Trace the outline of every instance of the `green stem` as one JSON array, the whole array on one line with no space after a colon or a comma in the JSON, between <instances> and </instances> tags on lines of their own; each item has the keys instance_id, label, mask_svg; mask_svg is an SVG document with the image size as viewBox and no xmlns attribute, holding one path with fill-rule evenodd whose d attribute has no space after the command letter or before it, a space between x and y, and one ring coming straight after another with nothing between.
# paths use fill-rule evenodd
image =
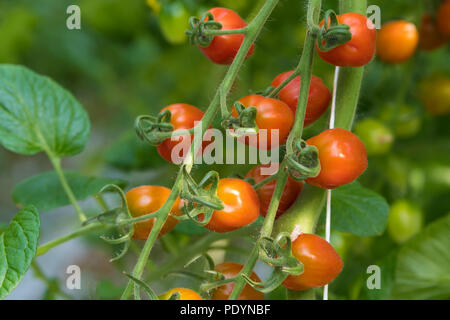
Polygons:
<instances>
[{"instance_id":1,"label":"green stem","mask_svg":"<svg viewBox=\"0 0 450 320\"><path fill-rule=\"evenodd\" d=\"M297 109L294 124L287 141L287 154L294 152L292 146L295 139L300 139L302 134L310 83L312 72L312 67L314 52L315 38L313 34L314 30L308 29L303 52L296 70L300 70L302 80L302 84L300 88ZM277 175L277 181L261 231L260 237L267 237L271 235L278 207L288 176L287 171L280 170ZM320 14L321 0L310 0L308 7L308 25L317 24ZM248 276L250 275L258 259L259 253L259 248L255 246L250 255L240 274ZM236 279L234 288L229 298L231 301L237 299L245 285L245 278L241 276ZM282 163L281 168L284 168L284 163Z\"/></svg>"},{"instance_id":2,"label":"green stem","mask_svg":"<svg viewBox=\"0 0 450 320\"><path fill-rule=\"evenodd\" d=\"M77 230L69 234L56 239L50 241L38 247L36 254L36 256L39 256L44 254L50 250L51 249L59 245L77 237L90 233L97 230L106 229L114 226L108 226L103 224L97 223L92 223Z\"/></svg>"},{"instance_id":3,"label":"green stem","mask_svg":"<svg viewBox=\"0 0 450 320\"><path fill-rule=\"evenodd\" d=\"M244 28L235 29L221 30L207 30L203 31L203 34L207 36L227 35L238 34L246 34L248 30L248 27L244 27Z\"/></svg>"},{"instance_id":4,"label":"green stem","mask_svg":"<svg viewBox=\"0 0 450 320\"><path fill-rule=\"evenodd\" d=\"M47 153L47 154L52 164L64 190L75 210L78 216L80 221L82 222L86 220L86 216L83 212L78 203L62 171L61 164L61 159L48 152Z\"/></svg>"},{"instance_id":5,"label":"green stem","mask_svg":"<svg viewBox=\"0 0 450 320\"><path fill-rule=\"evenodd\" d=\"M278 178L278 173L277 173L265 178L259 182L255 184L254 184L253 188L256 190L260 188L266 184L267 184L272 181Z\"/></svg>"}]
</instances>

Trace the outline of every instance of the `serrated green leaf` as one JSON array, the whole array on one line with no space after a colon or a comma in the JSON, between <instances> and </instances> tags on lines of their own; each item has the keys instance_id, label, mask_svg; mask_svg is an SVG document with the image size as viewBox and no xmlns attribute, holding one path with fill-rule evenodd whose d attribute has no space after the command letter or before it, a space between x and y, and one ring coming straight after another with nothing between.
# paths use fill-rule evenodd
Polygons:
<instances>
[{"instance_id":1,"label":"serrated green leaf","mask_svg":"<svg viewBox=\"0 0 450 320\"><path fill-rule=\"evenodd\" d=\"M370 236L381 235L384 231L386 227L389 210L389 206L385 199L373 191L363 187L359 183L356 182L340 187L332 191L331 208L331 227L338 231L351 233L360 236Z\"/></svg>"},{"instance_id":2,"label":"serrated green leaf","mask_svg":"<svg viewBox=\"0 0 450 320\"><path fill-rule=\"evenodd\" d=\"M58 157L69 156L80 153L84 148L89 138L90 126L88 116L84 109L70 93L48 77L39 75L24 67L20 66L3 64L0 68L0 142L6 148L14 152L26 155L31 155L43 151L47 151Z\"/></svg>"},{"instance_id":3,"label":"serrated green leaf","mask_svg":"<svg viewBox=\"0 0 450 320\"><path fill-rule=\"evenodd\" d=\"M29 178L16 185L13 191L13 199L16 204L21 206L32 205L36 206L41 211L45 211L70 204L69 200L63 189L55 171L50 171ZM83 176L74 171L63 171L67 181L73 192L77 200L83 200L99 192L101 188L108 184L116 184L123 188L126 184L125 181L118 179L90 177Z\"/></svg>"},{"instance_id":4,"label":"serrated green leaf","mask_svg":"<svg viewBox=\"0 0 450 320\"><path fill-rule=\"evenodd\" d=\"M20 210L9 225L5 232L0 235L0 299L5 298L18 284L28 269L35 255L39 238L40 224L39 214L35 207L30 206Z\"/></svg>"},{"instance_id":5,"label":"serrated green leaf","mask_svg":"<svg viewBox=\"0 0 450 320\"><path fill-rule=\"evenodd\" d=\"M450 214L445 217L438 220L429 225L426 229L402 246L399 252L396 271L396 279L393 290L392 298L397 299L449 299L450 293Z\"/></svg>"}]
</instances>

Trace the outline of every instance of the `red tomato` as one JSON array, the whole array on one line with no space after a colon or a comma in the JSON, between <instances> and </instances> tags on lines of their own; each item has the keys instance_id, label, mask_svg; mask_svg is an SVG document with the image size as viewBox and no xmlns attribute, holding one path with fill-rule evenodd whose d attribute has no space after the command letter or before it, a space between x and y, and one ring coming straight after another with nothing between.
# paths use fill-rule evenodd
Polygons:
<instances>
[{"instance_id":1,"label":"red tomato","mask_svg":"<svg viewBox=\"0 0 450 320\"><path fill-rule=\"evenodd\" d=\"M317 147L319 152L319 158L321 166L321 171L317 177L305 179L307 183L320 187L328 189L332 189L342 185L350 183L360 176L367 166L367 155L365 146L357 136L349 131L339 128L334 129L329 129L316 136L311 138L305 142L309 145L313 145Z\"/></svg>"},{"instance_id":2,"label":"red tomato","mask_svg":"<svg viewBox=\"0 0 450 320\"><path fill-rule=\"evenodd\" d=\"M135 187L126 193L126 198L129 210L132 217L139 217L156 211L160 209L169 197L171 190L165 187L159 186L148 186L144 185L144 186ZM150 218L150 219L135 223L133 237L134 239L145 240L147 239L156 219L157 218ZM169 232L175 227L178 222L179 221L170 215L180 216L181 212L179 208L180 202L178 198L174 204L169 215L158 236L158 238Z\"/></svg>"},{"instance_id":3,"label":"red tomato","mask_svg":"<svg viewBox=\"0 0 450 320\"><path fill-rule=\"evenodd\" d=\"M202 297L196 292L190 289L184 288L174 288L159 296L160 301L161 300L167 300L174 294L178 292L180 295L179 300L202 300Z\"/></svg>"},{"instance_id":4,"label":"red tomato","mask_svg":"<svg viewBox=\"0 0 450 320\"><path fill-rule=\"evenodd\" d=\"M190 129L194 127L196 121L200 121L204 114L203 112L194 106L187 104L180 103L170 105L162 109L161 111L168 110L171 112L171 123L175 130L184 129ZM172 138L168 138L161 143L157 148L158 153L167 161L177 163L181 163L185 156L184 152L185 148L180 148L180 152L173 154L172 153L173 148L179 144L182 145L193 141L193 135L186 135L177 137L172 140ZM187 144L188 148L191 144Z\"/></svg>"},{"instance_id":5,"label":"red tomato","mask_svg":"<svg viewBox=\"0 0 450 320\"><path fill-rule=\"evenodd\" d=\"M412 23L402 20L388 22L383 25L378 34L377 39L377 55L379 59L385 62L394 64L403 62L412 57L416 50L419 39L419 35L416 26Z\"/></svg>"},{"instance_id":6,"label":"red tomato","mask_svg":"<svg viewBox=\"0 0 450 320\"><path fill-rule=\"evenodd\" d=\"M327 62L336 66L346 66L359 67L369 63L372 59L375 52L376 30L372 22L364 15L357 13L346 13L337 16L339 23L349 25L352 36L351 40L329 51L321 51L317 46L317 51L320 57ZM323 25L324 21L320 23Z\"/></svg>"},{"instance_id":7,"label":"red tomato","mask_svg":"<svg viewBox=\"0 0 450 320\"><path fill-rule=\"evenodd\" d=\"M215 266L215 271L222 273L225 277L227 279L231 278L237 275L242 269L243 265L237 263L231 262L225 262ZM253 288L248 284L246 284L240 294L237 300L264 300L264 294L261 292ZM231 294L234 288L235 284L233 283L228 283L215 289L212 295L211 300L227 300ZM258 277L256 273L252 272L250 278L255 281L260 282L260 278Z\"/></svg>"},{"instance_id":8,"label":"red tomato","mask_svg":"<svg viewBox=\"0 0 450 320\"><path fill-rule=\"evenodd\" d=\"M199 46L204 55L210 59L213 63L226 65L232 62L241 46L244 39L244 34L232 34L230 35L223 35L215 36L209 46L205 47ZM207 10L214 16L214 20L222 24L222 30L240 29L246 27L247 25L243 19L235 12L229 9L217 7ZM252 45L246 56L247 58L254 53L254 45Z\"/></svg>"},{"instance_id":9,"label":"red tomato","mask_svg":"<svg viewBox=\"0 0 450 320\"><path fill-rule=\"evenodd\" d=\"M294 202L300 193L303 187L303 182L295 180L289 177L283 191L277 211L276 216L278 217L288 209ZM256 190L259 198L260 206L260 211L261 215L265 216L268 210L269 205L276 185L276 180L273 180ZM253 168L247 173L246 177L254 179L256 183L258 183L270 175L263 175L260 169L270 167L270 163L266 165L260 165Z\"/></svg>"},{"instance_id":10,"label":"red tomato","mask_svg":"<svg viewBox=\"0 0 450 320\"><path fill-rule=\"evenodd\" d=\"M320 78L312 75L311 79L304 123L305 126L311 124L323 115L328 107L331 99L331 93ZM297 76L279 92L279 98L288 105L295 114L298 102L298 98L301 82L300 76ZM293 73L293 70L279 74L273 81L271 86L277 87Z\"/></svg>"},{"instance_id":11,"label":"red tomato","mask_svg":"<svg viewBox=\"0 0 450 320\"><path fill-rule=\"evenodd\" d=\"M446 36L450 36L450 0L447 0L443 2L438 10L437 15L437 23L440 33Z\"/></svg>"},{"instance_id":12,"label":"red tomato","mask_svg":"<svg viewBox=\"0 0 450 320\"><path fill-rule=\"evenodd\" d=\"M421 23L419 29L419 45L422 50L429 51L436 49L444 45L448 40L446 36L442 35L439 31L437 27L436 22L433 16L429 14L424 14L422 18Z\"/></svg>"},{"instance_id":13,"label":"red tomato","mask_svg":"<svg viewBox=\"0 0 450 320\"><path fill-rule=\"evenodd\" d=\"M252 223L258 218L260 209L258 197L256 192L250 184L244 180L232 178L219 179L217 194L225 206L223 210L215 210L210 221L204 226L213 231L222 233L231 231L243 227Z\"/></svg>"},{"instance_id":14,"label":"red tomato","mask_svg":"<svg viewBox=\"0 0 450 320\"><path fill-rule=\"evenodd\" d=\"M294 122L294 115L291 109L283 102L279 100L258 95L249 95L238 100L246 107L256 107L257 110L256 121L259 130L266 130L267 141L265 141L265 135L261 132L257 134L256 141L254 141L251 136L243 138L246 144L255 146L261 149L272 149L281 145L286 141ZM278 140L272 141L271 135L273 131L276 135L276 130L278 130ZM237 117L237 113L233 107L233 116Z\"/></svg>"},{"instance_id":15,"label":"red tomato","mask_svg":"<svg viewBox=\"0 0 450 320\"><path fill-rule=\"evenodd\" d=\"M292 244L292 254L303 264L304 270L300 275L289 275L283 283L286 288L293 290L305 290L323 286L334 280L341 271L344 263L329 242L314 234L300 234Z\"/></svg>"}]
</instances>

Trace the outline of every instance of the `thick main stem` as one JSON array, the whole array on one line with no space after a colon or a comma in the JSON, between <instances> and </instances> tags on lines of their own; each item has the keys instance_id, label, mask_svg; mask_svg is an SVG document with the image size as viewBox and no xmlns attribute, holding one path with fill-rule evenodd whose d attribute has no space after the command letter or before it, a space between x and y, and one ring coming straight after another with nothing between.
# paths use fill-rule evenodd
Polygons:
<instances>
[{"instance_id":1,"label":"thick main stem","mask_svg":"<svg viewBox=\"0 0 450 320\"><path fill-rule=\"evenodd\" d=\"M139 279L141 276L152 248L161 229L177 196L179 195L181 188L181 180L183 177L183 168L184 166L188 174L192 169L197 152L201 146L204 134L217 113L221 95L226 96L231 88L251 46L257 37L268 17L278 2L278 0L267 0L258 14L248 26L246 36L235 58L229 68L217 92L200 123L198 124L199 134L195 134L190 150L184 161L183 166L180 170L177 177L177 181L173 187L169 198L164 205L165 209L158 217L146 242L136 265L133 271L133 276ZM133 289L133 283L130 279L121 299L128 299Z\"/></svg>"}]
</instances>

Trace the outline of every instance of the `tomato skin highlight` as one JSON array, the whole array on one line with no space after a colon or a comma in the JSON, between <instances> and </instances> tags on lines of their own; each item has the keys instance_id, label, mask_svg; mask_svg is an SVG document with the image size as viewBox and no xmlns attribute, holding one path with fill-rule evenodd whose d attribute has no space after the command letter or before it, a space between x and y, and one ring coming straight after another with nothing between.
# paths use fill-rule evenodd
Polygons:
<instances>
[{"instance_id":1,"label":"tomato skin highlight","mask_svg":"<svg viewBox=\"0 0 450 320\"><path fill-rule=\"evenodd\" d=\"M173 130L190 129L194 127L196 121L200 121L203 117L204 113L200 110L194 106L187 104L181 103L176 104L172 104L162 109L161 112L168 109L171 113L171 120L170 122L173 126ZM185 158L184 149L180 154L175 155L180 159L172 159L172 149L180 143L185 143L189 141L185 141L189 136L192 143L193 139L193 134L190 135L180 136L173 139L169 138L165 139L157 148L158 152L162 158L169 162L177 162ZM205 148L205 142L202 147Z\"/></svg>"},{"instance_id":2,"label":"tomato skin highlight","mask_svg":"<svg viewBox=\"0 0 450 320\"><path fill-rule=\"evenodd\" d=\"M354 134L349 131L339 128L326 130L318 135L307 140L306 143L317 147L319 152L319 158L321 166L321 170L318 176L306 179L307 183L326 189L332 189L351 182L360 176L365 170L368 165L366 148L359 138Z\"/></svg>"},{"instance_id":3,"label":"tomato skin highlight","mask_svg":"<svg viewBox=\"0 0 450 320\"><path fill-rule=\"evenodd\" d=\"M337 17L339 24L345 24L349 25L352 36L351 40L329 51L321 51L317 46L316 48L320 57L325 61L336 66L344 66L359 67L365 65L371 61L375 52L376 30L372 22L364 15L357 13L346 13L338 16ZM323 25L324 21L319 24Z\"/></svg>"},{"instance_id":4,"label":"tomato skin highlight","mask_svg":"<svg viewBox=\"0 0 450 320\"><path fill-rule=\"evenodd\" d=\"M235 276L240 272L244 265L232 262L224 262L215 266L215 271L222 273L225 277L227 279L231 278ZM246 284L240 294L237 300L264 300L264 294L261 292L253 288L248 284ZM228 283L215 289L212 295L211 300L227 300L231 294L234 288L235 284L233 283ZM256 273L252 272L250 278L255 281L260 282L260 279Z\"/></svg>"},{"instance_id":5,"label":"tomato skin highlight","mask_svg":"<svg viewBox=\"0 0 450 320\"><path fill-rule=\"evenodd\" d=\"M276 214L276 217L278 217L286 211L295 201L301 192L303 187L303 182L295 180L289 177L284 188L279 204ZM276 184L276 180L273 180L268 183L262 186L256 190L259 198L260 208L260 213L262 216L266 216L271 199L275 189ZM257 184L258 183L270 175L263 175L261 171L262 168L266 168L270 166L270 164L267 165L260 165L253 168L247 173L246 178L253 178Z\"/></svg>"},{"instance_id":6,"label":"tomato skin highlight","mask_svg":"<svg viewBox=\"0 0 450 320\"><path fill-rule=\"evenodd\" d=\"M193 290L185 288L174 288L159 296L160 301L161 300L167 300L174 294L178 292L180 296L179 300L203 300L201 296L196 292Z\"/></svg>"},{"instance_id":7,"label":"tomato skin highlight","mask_svg":"<svg viewBox=\"0 0 450 320\"><path fill-rule=\"evenodd\" d=\"M226 65L231 64L241 46L244 39L244 34L233 34L229 35L223 35L215 36L209 46L206 47L198 46L204 55L213 62L217 64ZM234 11L226 8L217 7L206 11L211 13L216 21L222 24L222 30L227 30L238 29L246 27L247 25L243 19ZM253 43L247 54L246 58L250 57L254 51L254 46Z\"/></svg>"},{"instance_id":8,"label":"tomato skin highlight","mask_svg":"<svg viewBox=\"0 0 450 320\"><path fill-rule=\"evenodd\" d=\"M244 141L248 145L252 145L260 149L272 149L285 143L288 137L294 122L294 114L287 104L279 100L258 95L249 95L238 100L246 107L256 107L257 111L256 119L256 123L259 129L263 129L267 130L267 143L265 144L261 142L261 133L257 134L256 142L253 142L251 138L247 137L240 138L240 141ZM278 130L278 141L272 141L271 136L272 130ZM232 115L235 117L239 116L233 106Z\"/></svg>"},{"instance_id":9,"label":"tomato skin highlight","mask_svg":"<svg viewBox=\"0 0 450 320\"><path fill-rule=\"evenodd\" d=\"M450 0L445 0L441 5L437 12L437 25L440 32L442 34L450 37Z\"/></svg>"},{"instance_id":10,"label":"tomato skin highlight","mask_svg":"<svg viewBox=\"0 0 450 320\"><path fill-rule=\"evenodd\" d=\"M250 184L244 180L233 178L225 178L219 180L217 192L217 195L221 200L226 208L214 211L210 221L204 226L209 230L221 233L232 231L250 224L254 222L258 218L260 209L259 200L256 192Z\"/></svg>"},{"instance_id":11,"label":"tomato skin highlight","mask_svg":"<svg viewBox=\"0 0 450 320\"><path fill-rule=\"evenodd\" d=\"M169 197L171 190L165 187L159 186L151 186L146 185L142 186L136 187L126 192L126 198L129 210L132 217L139 217L156 211L160 209ZM140 240L145 240L147 239L156 220L157 217L134 223L134 232L132 238ZM172 215L179 216L182 214L180 208L180 199L177 198L170 212L168 217L161 230L158 236L158 238L169 232L177 225L178 221Z\"/></svg>"},{"instance_id":12,"label":"tomato skin highlight","mask_svg":"<svg viewBox=\"0 0 450 320\"><path fill-rule=\"evenodd\" d=\"M330 91L319 77L312 75L311 80L305 116L304 126L307 126L311 124L321 117L326 111L329 105L331 98L331 93ZM295 114L297 109L298 99L301 84L301 80L300 76L297 76L282 89L279 91L279 99L287 104ZM272 86L277 87L293 73L293 71L288 71L278 75L272 82Z\"/></svg>"},{"instance_id":13,"label":"tomato skin highlight","mask_svg":"<svg viewBox=\"0 0 450 320\"><path fill-rule=\"evenodd\" d=\"M431 51L440 47L446 44L448 40L447 36L441 34L438 29L437 24L432 15L428 14L423 14L421 22L419 29L419 45L422 50L427 51Z\"/></svg>"},{"instance_id":14,"label":"tomato skin highlight","mask_svg":"<svg viewBox=\"0 0 450 320\"><path fill-rule=\"evenodd\" d=\"M292 254L304 265L304 271L299 275L289 275L283 283L285 287L291 290L306 290L312 288L320 287L328 284L336 278L342 270L343 262L333 247L325 240L314 234L304 234L299 235L296 240L292 242Z\"/></svg>"},{"instance_id":15,"label":"tomato skin highlight","mask_svg":"<svg viewBox=\"0 0 450 320\"><path fill-rule=\"evenodd\" d=\"M412 23L402 20L398 20L396 21L392 21L384 24L378 33L376 45L377 45L377 57L384 62L393 64L405 62L413 56L418 45L419 39L419 34L415 25Z\"/></svg>"}]
</instances>

